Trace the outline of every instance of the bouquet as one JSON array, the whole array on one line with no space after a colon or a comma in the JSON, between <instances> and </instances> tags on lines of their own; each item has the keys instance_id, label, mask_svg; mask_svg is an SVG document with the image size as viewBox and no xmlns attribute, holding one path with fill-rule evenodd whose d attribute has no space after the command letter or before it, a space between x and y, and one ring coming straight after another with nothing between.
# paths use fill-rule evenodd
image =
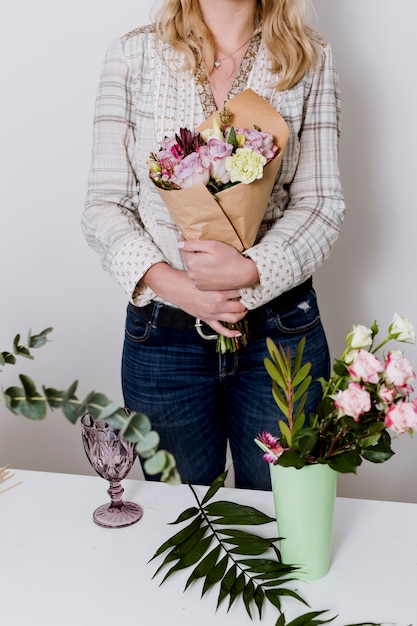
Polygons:
<instances>
[{"instance_id":1,"label":"bouquet","mask_svg":"<svg viewBox=\"0 0 417 626\"><path fill-rule=\"evenodd\" d=\"M240 252L252 246L259 230L288 138L289 130L281 115L252 90L246 90L230 101L195 130L183 128L173 136L165 139L156 153L151 153L148 162L150 170L149 175L182 235L186 239L210 239L224 242L234 247ZM225 342L219 339L218 346L219 351L234 350L239 346L234 342ZM245 331L241 341L245 345ZM240 330L246 330L243 323Z\"/></svg>"},{"instance_id":2,"label":"bouquet","mask_svg":"<svg viewBox=\"0 0 417 626\"><path fill-rule=\"evenodd\" d=\"M377 353L391 340L415 344L416 336L413 326L408 319L396 313L389 327L387 337L375 347L375 340L379 330L376 321L371 328L356 324L347 335L346 348L341 357L335 361L332 374L328 381L321 379L322 397L315 414L305 416L303 410L311 382L310 363L301 364L305 341L304 337L300 342L294 358L279 345L278 349L271 340L266 340L270 357L263 362L272 380L272 392L275 400L288 421L279 420L280 434L279 438L266 431L261 434L254 440L264 452L264 459L270 463L300 468L308 464L320 463L327 464L335 471L345 473L354 472L364 459L378 464L387 460L394 454L391 448L391 432L395 437L405 433L412 434L417 431L417 398L411 399L413 391L412 382L417 378L410 363L401 351L392 349L378 357Z\"/></svg>"}]
</instances>

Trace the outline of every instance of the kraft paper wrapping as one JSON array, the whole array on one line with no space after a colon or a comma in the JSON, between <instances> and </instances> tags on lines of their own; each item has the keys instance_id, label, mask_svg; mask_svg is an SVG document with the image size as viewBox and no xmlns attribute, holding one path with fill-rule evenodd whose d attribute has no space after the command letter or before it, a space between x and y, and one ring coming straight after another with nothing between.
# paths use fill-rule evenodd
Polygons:
<instances>
[{"instance_id":1,"label":"kraft paper wrapping","mask_svg":"<svg viewBox=\"0 0 417 626\"><path fill-rule=\"evenodd\" d=\"M230 124L236 127L249 129L256 125L264 132L272 133L279 150L276 156L264 169L263 178L255 181L248 185L240 183L218 193L213 196L202 183L183 190L165 190L158 188L158 192L166 205L175 223L185 239L208 239L220 241L231 245L241 252L253 245L267 205L289 136L289 129L282 116L261 97L249 88L226 103L227 108L233 115ZM200 131L211 127L213 118L219 118L219 109L196 129Z\"/></svg>"}]
</instances>

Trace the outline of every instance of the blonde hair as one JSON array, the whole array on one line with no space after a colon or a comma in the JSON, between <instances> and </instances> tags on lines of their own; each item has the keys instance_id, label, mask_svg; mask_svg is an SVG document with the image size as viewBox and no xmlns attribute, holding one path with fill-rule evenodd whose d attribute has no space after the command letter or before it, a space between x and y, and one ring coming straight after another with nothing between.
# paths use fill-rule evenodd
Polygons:
<instances>
[{"instance_id":1,"label":"blonde hair","mask_svg":"<svg viewBox=\"0 0 417 626\"><path fill-rule=\"evenodd\" d=\"M271 64L269 69L275 74L281 74L275 86L281 89L287 89L296 84L316 61L318 44L321 40L317 33L306 23L308 0L258 0L255 18L255 27L261 27L263 40L269 54ZM156 17L156 33L162 40L184 54L186 70L194 71L203 62L207 72L202 78L206 77L213 69L215 50L213 36L203 21L198 0L165 0Z\"/></svg>"}]
</instances>

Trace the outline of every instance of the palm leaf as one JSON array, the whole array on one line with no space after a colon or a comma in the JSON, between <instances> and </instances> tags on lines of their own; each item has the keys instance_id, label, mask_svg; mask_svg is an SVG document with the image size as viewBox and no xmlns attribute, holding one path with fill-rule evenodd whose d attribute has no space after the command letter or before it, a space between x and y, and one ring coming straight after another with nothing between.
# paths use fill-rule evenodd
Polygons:
<instances>
[{"instance_id":1,"label":"palm leaf","mask_svg":"<svg viewBox=\"0 0 417 626\"><path fill-rule=\"evenodd\" d=\"M262 537L237 526L250 526L268 524L276 520L253 507L237 503L211 499L224 484L227 475L226 471L214 481L201 501L190 484L191 489L197 502L197 507L190 507L178 516L173 524L183 523L193 518L192 522L173 535L158 548L151 560L161 557L166 553L162 562L155 572L154 577L165 567L170 566L160 584L162 585L173 573L189 567L193 568L186 581L184 591L197 580L202 580L202 597L211 588L218 584L217 608L228 599L228 610L240 597L250 618L255 608L261 618L265 601L270 602L280 613L279 622L281 626L286 626L285 618L281 610L281 600L285 597L307 604L296 591L283 586L292 581L292 574L296 567L282 563L279 550L275 546L276 537ZM234 528L225 528L229 524Z\"/></svg>"}]
</instances>

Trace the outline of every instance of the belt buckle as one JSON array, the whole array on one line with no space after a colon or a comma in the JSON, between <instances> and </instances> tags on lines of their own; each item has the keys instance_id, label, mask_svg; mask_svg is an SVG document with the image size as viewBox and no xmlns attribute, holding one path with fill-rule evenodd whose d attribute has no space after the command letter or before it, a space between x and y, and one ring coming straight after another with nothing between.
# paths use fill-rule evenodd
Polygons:
<instances>
[{"instance_id":1,"label":"belt buckle","mask_svg":"<svg viewBox=\"0 0 417 626\"><path fill-rule=\"evenodd\" d=\"M214 340L218 338L218 334L205 335L202 329L203 324L199 318L196 318L194 326L196 330L200 337L206 340Z\"/></svg>"}]
</instances>

